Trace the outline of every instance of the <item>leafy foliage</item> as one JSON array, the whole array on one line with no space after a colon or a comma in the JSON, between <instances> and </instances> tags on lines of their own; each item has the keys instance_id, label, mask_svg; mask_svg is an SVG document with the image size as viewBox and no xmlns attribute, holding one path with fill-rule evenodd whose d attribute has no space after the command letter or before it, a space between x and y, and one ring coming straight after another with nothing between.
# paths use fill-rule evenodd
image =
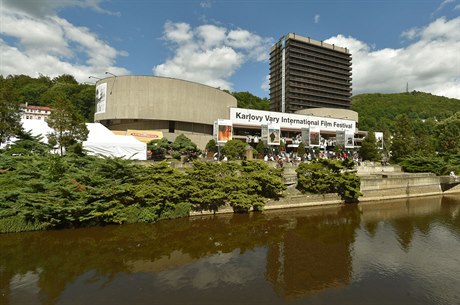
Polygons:
<instances>
[{"instance_id":1,"label":"leafy foliage","mask_svg":"<svg viewBox=\"0 0 460 305\"><path fill-rule=\"evenodd\" d=\"M198 149L196 144L192 142L189 138L182 134L178 136L177 136L175 140L171 146L171 148L173 151L173 157L177 159L179 159L181 155L186 155L190 157L196 158L197 152L198 154L200 150Z\"/></svg>"},{"instance_id":2,"label":"leafy foliage","mask_svg":"<svg viewBox=\"0 0 460 305\"><path fill-rule=\"evenodd\" d=\"M262 110L269 110L270 108L270 104L268 99L266 98L261 98L254 95L248 92L234 92L230 93L237 99L237 106L240 108L244 108Z\"/></svg>"},{"instance_id":3,"label":"leafy foliage","mask_svg":"<svg viewBox=\"0 0 460 305\"><path fill-rule=\"evenodd\" d=\"M435 156L428 156L418 155L416 156L412 156L404 159L400 164L403 170L407 172L413 172L411 173L420 172L429 172L434 173L437 175L449 174L447 163L442 158Z\"/></svg>"},{"instance_id":4,"label":"leafy foliage","mask_svg":"<svg viewBox=\"0 0 460 305\"><path fill-rule=\"evenodd\" d=\"M297 188L304 193L307 192L317 194L338 193L341 198L347 202L352 202L357 200L361 196L360 189L360 179L352 169L354 166L354 162L349 160L339 161L340 160L319 159L308 163L301 163L296 171L297 173L298 181Z\"/></svg>"},{"instance_id":5,"label":"leafy foliage","mask_svg":"<svg viewBox=\"0 0 460 305\"><path fill-rule=\"evenodd\" d=\"M361 146L359 152L363 160L376 161L380 161L381 158L379 150L377 146L376 138L374 132L370 131L367 135L363 141Z\"/></svg>"},{"instance_id":6,"label":"leafy foliage","mask_svg":"<svg viewBox=\"0 0 460 305\"><path fill-rule=\"evenodd\" d=\"M14 136L19 134L21 132L22 128L20 121L21 114L20 112L19 105L17 102L17 97L11 84L7 83L3 78L0 78L0 144L5 142Z\"/></svg>"},{"instance_id":7,"label":"leafy foliage","mask_svg":"<svg viewBox=\"0 0 460 305\"><path fill-rule=\"evenodd\" d=\"M48 135L49 143L54 143L58 145L60 149L61 157L63 154L63 148L67 148L77 143L81 143L82 141L86 140L89 132L84 122L83 118L79 114L71 102L63 96L59 96L52 104L53 111L49 116L47 123L54 131Z\"/></svg>"},{"instance_id":8,"label":"leafy foliage","mask_svg":"<svg viewBox=\"0 0 460 305\"><path fill-rule=\"evenodd\" d=\"M7 86L12 86L16 98L13 100L18 103L42 106L51 106L51 103L59 96L64 96L69 99L83 117L86 122L93 122L95 109L94 105L95 91L95 86L91 84L79 84L73 76L65 74L51 79L49 77L41 75L36 79L26 75L11 75L5 78L0 77L0 88Z\"/></svg>"},{"instance_id":9,"label":"leafy foliage","mask_svg":"<svg viewBox=\"0 0 460 305\"><path fill-rule=\"evenodd\" d=\"M226 143L225 144L223 148L223 153L231 160L239 159L243 159L245 152L246 143L239 140L231 140Z\"/></svg>"},{"instance_id":10,"label":"leafy foliage","mask_svg":"<svg viewBox=\"0 0 460 305\"><path fill-rule=\"evenodd\" d=\"M210 153L214 153L218 151L217 144L215 140L213 139L211 139L211 141L210 139L206 145L205 149Z\"/></svg>"},{"instance_id":11,"label":"leafy foliage","mask_svg":"<svg viewBox=\"0 0 460 305\"><path fill-rule=\"evenodd\" d=\"M438 123L435 128L435 136L438 148L441 154L455 155L460 153L460 112L457 112L456 114Z\"/></svg>"},{"instance_id":12,"label":"leafy foliage","mask_svg":"<svg viewBox=\"0 0 460 305\"><path fill-rule=\"evenodd\" d=\"M414 91L410 93L384 94L377 93L375 94L365 94L357 95L352 98L352 104L351 109L358 112L360 117L360 129L365 130L388 131L393 129L395 120L398 115L405 114L411 119L422 119L420 120L433 119L442 120L452 116L455 112L459 111L460 104L460 100L456 99L437 96L426 93Z\"/></svg>"},{"instance_id":13,"label":"leafy foliage","mask_svg":"<svg viewBox=\"0 0 460 305\"><path fill-rule=\"evenodd\" d=\"M264 205L265 198L272 198L277 199L286 188L282 180L282 173L280 169L269 168L266 163L258 161L242 161L241 164L232 162L224 162L220 163L210 162L195 161L192 169L188 171L190 200L194 209L217 211L219 207L229 203L236 212L247 212L251 207L255 210L261 210Z\"/></svg>"},{"instance_id":14,"label":"leafy foliage","mask_svg":"<svg viewBox=\"0 0 460 305\"><path fill-rule=\"evenodd\" d=\"M141 222L153 222L164 219L187 216L191 208L198 210L215 210L224 205L231 205L237 212L262 209L266 198L278 198L285 188L279 169L270 169L265 163L244 162L240 164L231 162L218 163L194 162L192 168L186 172L179 171L162 162L149 165L138 165L132 161L115 158L102 158L69 154L62 157L50 154L46 150L36 149L38 144L29 144L32 140L28 139L5 150L0 153L0 232L6 232L39 229L75 227L96 225ZM26 152L17 155L11 152ZM32 150L23 147L34 147Z\"/></svg>"},{"instance_id":15,"label":"leafy foliage","mask_svg":"<svg viewBox=\"0 0 460 305\"><path fill-rule=\"evenodd\" d=\"M153 140L148 143L147 144L147 149L151 151L152 153L152 158L156 160L161 160L165 158L166 153L170 150L170 146L171 146L169 142L166 138L161 138L163 139L157 139Z\"/></svg>"}]
</instances>

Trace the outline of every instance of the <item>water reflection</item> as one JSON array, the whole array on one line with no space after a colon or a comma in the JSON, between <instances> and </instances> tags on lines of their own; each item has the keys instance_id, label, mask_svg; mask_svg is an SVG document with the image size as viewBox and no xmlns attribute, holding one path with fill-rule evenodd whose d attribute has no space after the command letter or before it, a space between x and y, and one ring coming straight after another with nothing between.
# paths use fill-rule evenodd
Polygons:
<instances>
[{"instance_id":1,"label":"water reflection","mask_svg":"<svg viewBox=\"0 0 460 305\"><path fill-rule=\"evenodd\" d=\"M460 268L460 198L455 196L346 206L282 211L268 211L263 214L243 215L222 215L162 222L154 225L111 226L98 228L0 235L0 304L202 304L247 304L262 303L267 304L304 303L306 299L313 304L382 303L454 304L451 300L460 299L458 291Z\"/></svg>"}]
</instances>

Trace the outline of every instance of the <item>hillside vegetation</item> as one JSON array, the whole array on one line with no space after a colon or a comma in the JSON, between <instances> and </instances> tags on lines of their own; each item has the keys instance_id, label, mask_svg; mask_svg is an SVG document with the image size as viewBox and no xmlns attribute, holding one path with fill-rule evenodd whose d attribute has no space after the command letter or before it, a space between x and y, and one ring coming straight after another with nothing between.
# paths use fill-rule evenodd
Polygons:
<instances>
[{"instance_id":1,"label":"hillside vegetation","mask_svg":"<svg viewBox=\"0 0 460 305\"><path fill-rule=\"evenodd\" d=\"M357 95L352 98L352 105L351 109L359 113L359 130L365 130L384 131L393 129L395 120L398 115L405 114L411 119L420 119L424 120L428 119L443 120L460 111L460 100L456 99L443 97L421 92L414 91L409 93L382 94L378 93Z\"/></svg>"}]
</instances>

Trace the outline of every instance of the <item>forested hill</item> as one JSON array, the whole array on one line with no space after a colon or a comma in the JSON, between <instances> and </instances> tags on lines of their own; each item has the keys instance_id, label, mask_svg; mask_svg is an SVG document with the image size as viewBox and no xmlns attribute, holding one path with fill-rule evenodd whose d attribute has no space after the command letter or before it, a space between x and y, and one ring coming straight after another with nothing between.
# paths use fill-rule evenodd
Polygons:
<instances>
[{"instance_id":1,"label":"forested hill","mask_svg":"<svg viewBox=\"0 0 460 305\"><path fill-rule=\"evenodd\" d=\"M404 113L413 119L433 119L442 120L460 111L460 100L433 95L428 93L414 91L409 93L381 94L380 93L370 94L363 94L352 97L352 105L351 109L358 112L359 116L359 130L365 130L384 131L392 127L397 116Z\"/></svg>"}]
</instances>

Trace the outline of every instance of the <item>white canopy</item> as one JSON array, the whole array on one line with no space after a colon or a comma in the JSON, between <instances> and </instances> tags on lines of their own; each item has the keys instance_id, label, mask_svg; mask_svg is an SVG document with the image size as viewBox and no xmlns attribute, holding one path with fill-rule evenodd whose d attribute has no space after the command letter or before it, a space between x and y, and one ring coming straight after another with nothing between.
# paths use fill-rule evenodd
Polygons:
<instances>
[{"instance_id":1,"label":"white canopy","mask_svg":"<svg viewBox=\"0 0 460 305\"><path fill-rule=\"evenodd\" d=\"M100 123L86 123L89 132L87 140L83 142L83 147L90 155L97 155L118 157L135 160L146 160L147 156L147 152L146 143L139 141L132 136L126 136L116 135Z\"/></svg>"},{"instance_id":2,"label":"white canopy","mask_svg":"<svg viewBox=\"0 0 460 305\"><path fill-rule=\"evenodd\" d=\"M116 135L100 123L86 123L89 132L87 140L83 142L83 148L91 155L97 155L119 157L126 159L139 160L146 160L147 154L146 144L138 140L132 136L126 136ZM39 120L23 119L21 122L25 131L29 131L33 135L42 137L41 142L48 143L47 136L52 130L45 121Z\"/></svg>"}]
</instances>

